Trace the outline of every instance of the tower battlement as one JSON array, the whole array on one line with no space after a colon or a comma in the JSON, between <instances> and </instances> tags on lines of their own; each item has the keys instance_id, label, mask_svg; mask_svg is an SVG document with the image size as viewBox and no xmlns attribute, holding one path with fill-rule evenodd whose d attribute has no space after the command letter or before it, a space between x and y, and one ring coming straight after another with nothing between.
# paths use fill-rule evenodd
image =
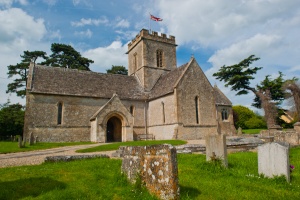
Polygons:
<instances>
[{"instance_id":1,"label":"tower battlement","mask_svg":"<svg viewBox=\"0 0 300 200\"><path fill-rule=\"evenodd\" d=\"M167 35L162 33L161 35L158 35L158 33L154 31L153 30L150 34L149 30L145 29L142 29L138 35L128 44L128 52L140 41L143 39L155 40L156 41L166 43L173 44L171 45L176 45L175 42L175 37L170 35L168 38Z\"/></svg>"}]
</instances>

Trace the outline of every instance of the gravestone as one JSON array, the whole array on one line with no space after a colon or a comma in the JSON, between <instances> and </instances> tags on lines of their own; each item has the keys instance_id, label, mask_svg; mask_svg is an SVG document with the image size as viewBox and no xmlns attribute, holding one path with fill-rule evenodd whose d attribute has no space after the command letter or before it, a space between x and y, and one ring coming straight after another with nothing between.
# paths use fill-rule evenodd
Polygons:
<instances>
[{"instance_id":1,"label":"gravestone","mask_svg":"<svg viewBox=\"0 0 300 200\"><path fill-rule=\"evenodd\" d=\"M29 138L29 145L33 145L34 143L34 137L32 132L31 131Z\"/></svg>"},{"instance_id":2,"label":"gravestone","mask_svg":"<svg viewBox=\"0 0 300 200\"><path fill-rule=\"evenodd\" d=\"M294 124L294 130L298 133L300 134L300 122L298 122Z\"/></svg>"},{"instance_id":3,"label":"gravestone","mask_svg":"<svg viewBox=\"0 0 300 200\"><path fill-rule=\"evenodd\" d=\"M289 144L285 143L277 143L273 142L275 143L267 143L263 145L258 147L258 173L270 178L283 175L285 176L287 181L290 182L290 173L289 152Z\"/></svg>"},{"instance_id":4,"label":"gravestone","mask_svg":"<svg viewBox=\"0 0 300 200\"><path fill-rule=\"evenodd\" d=\"M242 135L242 128L240 126L238 129L238 135Z\"/></svg>"},{"instance_id":5,"label":"gravestone","mask_svg":"<svg viewBox=\"0 0 300 200\"><path fill-rule=\"evenodd\" d=\"M140 179L143 184L145 185L149 192L161 199L179 199L179 191L178 174L176 148L170 145L153 145L151 146L127 146L123 148L124 158L122 164L122 172L127 176L129 180L133 183Z\"/></svg>"},{"instance_id":6,"label":"gravestone","mask_svg":"<svg viewBox=\"0 0 300 200\"><path fill-rule=\"evenodd\" d=\"M206 161L208 161L221 160L224 167L228 167L227 156L226 135L221 135L217 134L219 135L210 135L206 137Z\"/></svg>"}]
</instances>

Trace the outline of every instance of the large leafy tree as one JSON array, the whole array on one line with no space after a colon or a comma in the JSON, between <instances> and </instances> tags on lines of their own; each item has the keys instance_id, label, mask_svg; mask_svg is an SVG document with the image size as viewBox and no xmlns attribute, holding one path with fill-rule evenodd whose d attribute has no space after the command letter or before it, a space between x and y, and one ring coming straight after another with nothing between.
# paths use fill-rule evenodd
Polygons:
<instances>
[{"instance_id":1,"label":"large leafy tree","mask_svg":"<svg viewBox=\"0 0 300 200\"><path fill-rule=\"evenodd\" d=\"M253 112L253 111L246 107L241 105L235 105L237 106L233 106L233 110L234 124L236 128L242 127L240 128L244 129L261 128L266 128L266 123L262 116L259 115Z\"/></svg>"},{"instance_id":2,"label":"large leafy tree","mask_svg":"<svg viewBox=\"0 0 300 200\"><path fill-rule=\"evenodd\" d=\"M26 94L25 89L27 82L28 69L29 67L30 62L31 62L35 63L38 58L48 59L47 58L46 53L42 51L25 51L24 50L23 55L19 56L22 58L21 62L16 64L17 65L9 65L8 68L8 73L7 73L9 78L16 77L14 81L13 82L8 84L8 87L6 93L15 93L18 95L16 96L24 97Z\"/></svg>"},{"instance_id":3,"label":"large leafy tree","mask_svg":"<svg viewBox=\"0 0 300 200\"><path fill-rule=\"evenodd\" d=\"M25 90L27 82L27 78L30 62L36 63L37 59L41 59L42 62L36 64L40 64L57 67L64 67L82 70L90 70L89 66L93 61L84 57L72 47L69 45L53 43L51 47L52 54L48 57L46 53L42 51L25 51L21 57L22 58L21 62L14 65L8 65L8 77L10 78L14 77L15 78L13 82L8 84L7 93L15 93L19 96L23 98L26 94L26 90Z\"/></svg>"},{"instance_id":4,"label":"large leafy tree","mask_svg":"<svg viewBox=\"0 0 300 200\"><path fill-rule=\"evenodd\" d=\"M277 109L277 105L281 103L284 99L285 93L281 88L284 82L283 75L280 71L279 75L276 79L271 79L270 76L266 76L264 80L259 85L255 86L250 86L250 81L254 79L256 72L263 67L251 67L250 65L255 61L260 59L252 55L237 64L230 66L222 66L218 72L212 75L221 81L224 81L226 87L230 86L232 90L237 91L237 95L249 94L247 93L252 92L255 94L254 104L253 105L259 108L263 108L268 128L274 127L278 124L276 123Z\"/></svg>"},{"instance_id":5,"label":"large leafy tree","mask_svg":"<svg viewBox=\"0 0 300 200\"><path fill-rule=\"evenodd\" d=\"M115 74L128 75L128 70L123 66L115 66L113 64L111 69L108 69L106 70L108 74Z\"/></svg>"},{"instance_id":6,"label":"large leafy tree","mask_svg":"<svg viewBox=\"0 0 300 200\"><path fill-rule=\"evenodd\" d=\"M8 102L0 106L0 136L4 137L5 136L16 135L20 135L23 133L24 117L24 108L22 105L18 104L11 104Z\"/></svg>"},{"instance_id":7,"label":"large leafy tree","mask_svg":"<svg viewBox=\"0 0 300 200\"><path fill-rule=\"evenodd\" d=\"M89 65L94 62L94 61L81 56L81 54L72 47L72 46L64 44L52 43L51 48L52 53L49 57L45 62L42 62L42 64L55 67L63 67L67 68L83 70L88 70L89 72Z\"/></svg>"}]
</instances>

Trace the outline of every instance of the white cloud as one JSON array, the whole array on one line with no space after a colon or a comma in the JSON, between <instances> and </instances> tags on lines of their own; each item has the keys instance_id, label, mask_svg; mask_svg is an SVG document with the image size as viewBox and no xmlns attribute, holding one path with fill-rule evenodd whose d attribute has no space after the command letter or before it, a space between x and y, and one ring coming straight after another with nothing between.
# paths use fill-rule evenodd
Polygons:
<instances>
[{"instance_id":1,"label":"white cloud","mask_svg":"<svg viewBox=\"0 0 300 200\"><path fill-rule=\"evenodd\" d=\"M129 21L125 19L118 19L117 22L116 27L124 28L128 28L130 25Z\"/></svg>"},{"instance_id":2,"label":"white cloud","mask_svg":"<svg viewBox=\"0 0 300 200\"><path fill-rule=\"evenodd\" d=\"M73 0L73 5L75 5L75 6L79 4L80 2L80 0Z\"/></svg>"},{"instance_id":3,"label":"white cloud","mask_svg":"<svg viewBox=\"0 0 300 200\"><path fill-rule=\"evenodd\" d=\"M104 47L100 47L93 49L91 49L83 53L82 55L87 58L94 60L94 64L91 65L91 70L93 71L102 72L106 72L106 68L107 69L111 68L112 65L122 65L126 67L127 67L127 55L125 54L127 50L127 44L123 44L119 41L114 41L108 46Z\"/></svg>"},{"instance_id":4,"label":"white cloud","mask_svg":"<svg viewBox=\"0 0 300 200\"><path fill-rule=\"evenodd\" d=\"M77 32L76 30L75 35L88 38L91 38L93 34L91 30L89 29L85 30L87 31L83 31Z\"/></svg>"},{"instance_id":5,"label":"white cloud","mask_svg":"<svg viewBox=\"0 0 300 200\"><path fill-rule=\"evenodd\" d=\"M43 0L44 3L50 6L54 6L57 2L57 0Z\"/></svg>"},{"instance_id":6,"label":"white cloud","mask_svg":"<svg viewBox=\"0 0 300 200\"><path fill-rule=\"evenodd\" d=\"M6 102L9 97L12 101L12 103L21 102L23 105L25 101L24 99L16 98L15 94L10 95L5 93L7 88L7 84L11 82L14 77L11 79L7 79L7 66L19 63L21 59L20 56L26 50L44 50L45 48L44 43L41 43L41 41L47 32L44 23L43 19L36 19L29 15L21 9L17 8L12 8L4 10L0 10L0 33L0 58L1 62L0 69L0 104Z\"/></svg>"},{"instance_id":7,"label":"white cloud","mask_svg":"<svg viewBox=\"0 0 300 200\"><path fill-rule=\"evenodd\" d=\"M83 18L79 21L75 22L71 22L71 25L75 27L80 27L88 25L92 25L99 26L99 24L107 24L109 22L107 18L106 17L102 17L98 19L93 19L89 18L87 19Z\"/></svg>"}]
</instances>

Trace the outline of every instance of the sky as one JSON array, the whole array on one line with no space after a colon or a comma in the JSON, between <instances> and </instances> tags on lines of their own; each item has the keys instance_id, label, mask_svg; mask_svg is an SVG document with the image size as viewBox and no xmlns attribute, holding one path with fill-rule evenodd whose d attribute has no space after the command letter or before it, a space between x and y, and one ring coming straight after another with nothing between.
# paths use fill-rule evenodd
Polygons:
<instances>
[{"instance_id":1,"label":"sky","mask_svg":"<svg viewBox=\"0 0 300 200\"><path fill-rule=\"evenodd\" d=\"M50 48L52 43L61 43L71 45L85 57L95 61L90 67L92 71L104 73L113 65L119 65L128 66L126 51L128 43L143 29L148 29L176 37L177 49L177 66L187 63L193 55L211 83L218 86L231 101L235 105L243 105L252 109L254 94L235 96L236 92L226 88L224 83L217 80L212 75L221 67L235 64L251 55L261 58L252 65L264 68L256 74L250 85L254 87L262 81L267 74L276 79L280 70L285 78L300 77L300 0L184 0L112 0L108 1L100 0L0 0L0 104L6 103L8 99L13 103L20 103L25 105L25 100L15 95L6 93L7 84L13 81L15 77L7 78L7 66L18 64L21 60L20 56L25 50L34 51L45 51L50 56ZM160 22L150 21L149 13L164 20Z\"/></svg>"}]
</instances>

